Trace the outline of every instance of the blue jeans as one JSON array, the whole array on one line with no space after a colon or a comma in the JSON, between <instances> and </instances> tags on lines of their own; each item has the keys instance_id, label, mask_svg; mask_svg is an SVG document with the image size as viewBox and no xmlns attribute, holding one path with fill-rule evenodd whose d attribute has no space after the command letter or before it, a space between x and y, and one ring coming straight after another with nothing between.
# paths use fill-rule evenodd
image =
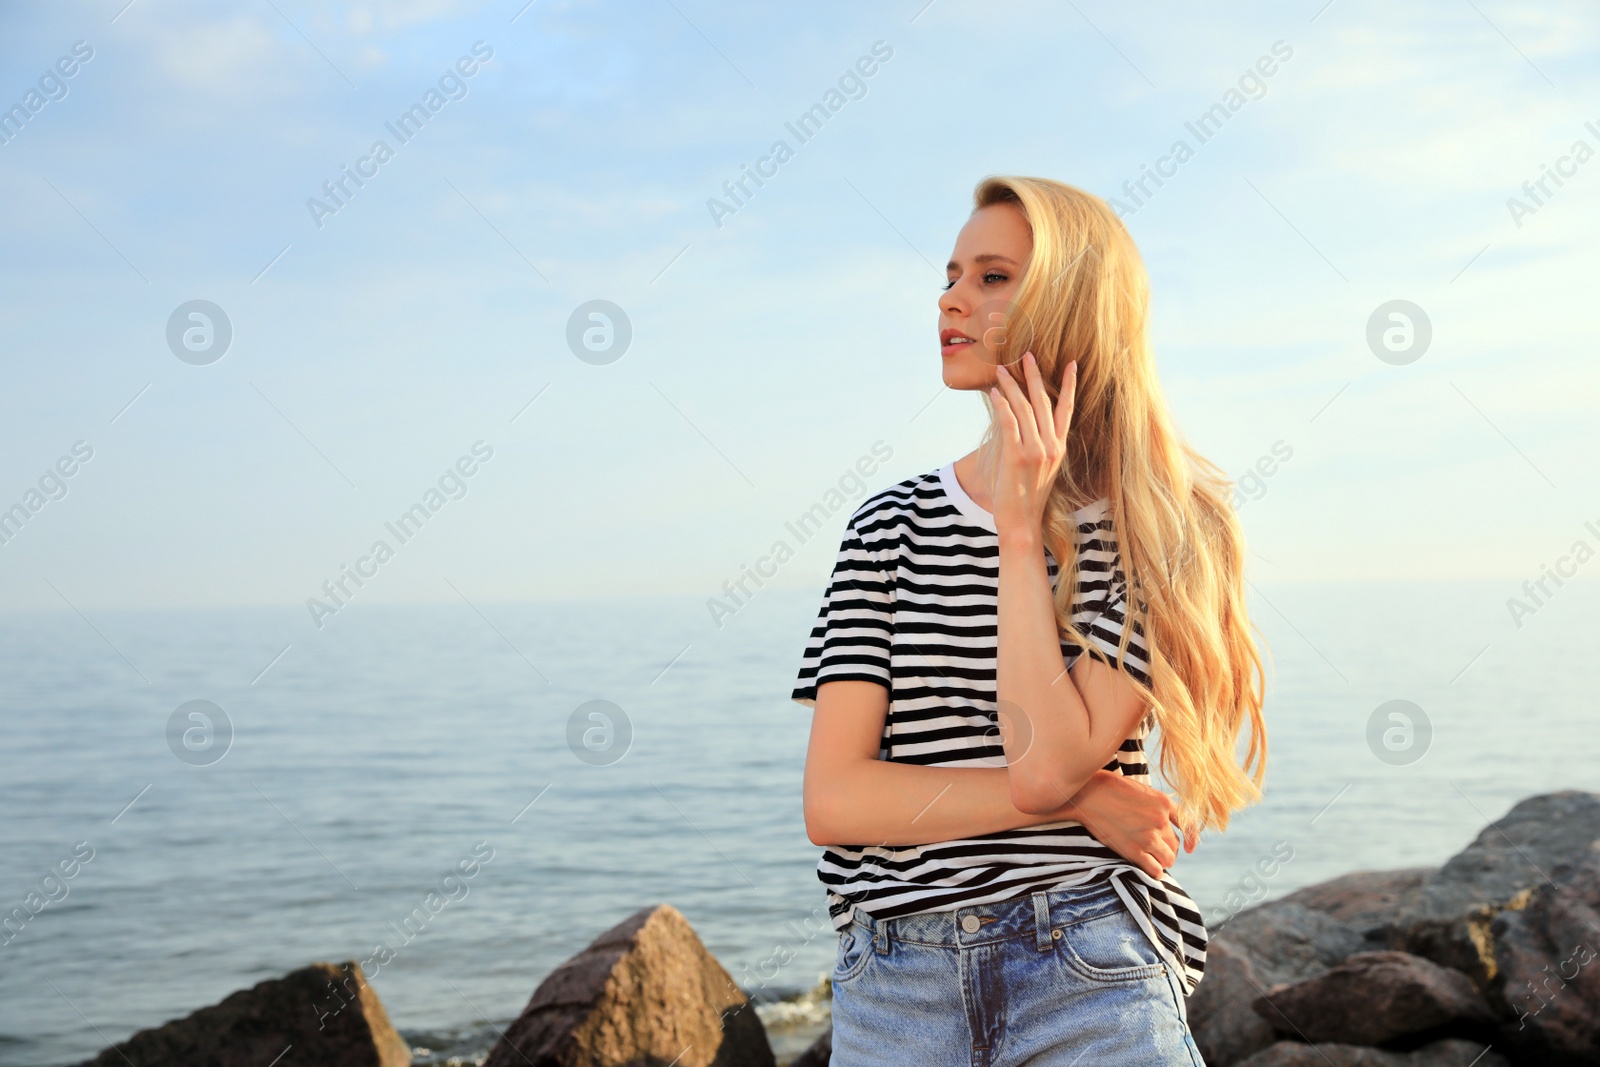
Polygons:
<instances>
[{"instance_id":1,"label":"blue jeans","mask_svg":"<svg viewBox=\"0 0 1600 1067\"><path fill-rule=\"evenodd\" d=\"M1205 1066L1189 1030L1181 981L1149 941L1110 884L1101 882L1087 886L1043 891L1016 900L878 920L856 909L852 925L841 931L833 976L833 1067L1000 1067Z\"/></svg>"}]
</instances>

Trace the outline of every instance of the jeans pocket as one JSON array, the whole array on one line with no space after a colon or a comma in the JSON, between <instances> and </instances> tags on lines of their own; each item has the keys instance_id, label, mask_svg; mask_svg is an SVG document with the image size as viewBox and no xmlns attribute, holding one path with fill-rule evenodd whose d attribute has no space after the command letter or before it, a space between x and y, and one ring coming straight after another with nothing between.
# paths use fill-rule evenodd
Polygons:
<instances>
[{"instance_id":1,"label":"jeans pocket","mask_svg":"<svg viewBox=\"0 0 1600 1067\"><path fill-rule=\"evenodd\" d=\"M861 928L853 924L840 932L837 955L832 975L832 982L842 983L853 979L864 970L874 954L873 939Z\"/></svg>"},{"instance_id":2,"label":"jeans pocket","mask_svg":"<svg viewBox=\"0 0 1600 1067\"><path fill-rule=\"evenodd\" d=\"M1082 976L1097 981L1137 981L1159 976L1165 972L1165 962L1126 907L1118 907L1099 915L1059 927L1056 942L1066 964Z\"/></svg>"}]
</instances>

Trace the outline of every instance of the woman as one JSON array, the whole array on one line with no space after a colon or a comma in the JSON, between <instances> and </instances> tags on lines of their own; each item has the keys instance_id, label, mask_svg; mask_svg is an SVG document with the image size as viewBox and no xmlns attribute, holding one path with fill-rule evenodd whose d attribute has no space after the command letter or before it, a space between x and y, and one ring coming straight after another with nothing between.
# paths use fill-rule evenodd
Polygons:
<instances>
[{"instance_id":1,"label":"woman","mask_svg":"<svg viewBox=\"0 0 1600 1067\"><path fill-rule=\"evenodd\" d=\"M1230 812L1258 798L1265 753L1261 664L1243 602L1243 546L1226 477L1178 439L1160 392L1147 337L1148 280L1128 232L1102 200L1053 180L992 177L977 186L974 211L958 236L939 306L944 384L983 395L992 420L980 447L937 471L908 479L867 499L850 519L792 697L815 708L803 786L808 837L825 849L819 868L839 942L833 980L835 1066L1202 1064L1186 1022L1185 999L1202 977L1207 936L1197 907L1166 871L1206 827L1226 828ZM1148 786L1143 739L1158 728L1162 771L1176 798ZM1242 766L1235 742L1249 728Z\"/></svg>"}]
</instances>

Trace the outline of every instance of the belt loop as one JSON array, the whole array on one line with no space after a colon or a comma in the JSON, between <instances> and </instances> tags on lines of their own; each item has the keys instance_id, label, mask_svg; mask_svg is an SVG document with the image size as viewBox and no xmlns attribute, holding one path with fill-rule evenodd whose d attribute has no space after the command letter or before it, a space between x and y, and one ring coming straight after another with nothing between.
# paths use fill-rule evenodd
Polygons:
<instances>
[{"instance_id":1,"label":"belt loop","mask_svg":"<svg viewBox=\"0 0 1600 1067\"><path fill-rule=\"evenodd\" d=\"M1050 910L1048 895L1044 890L1032 893L1036 930L1036 946L1039 951L1046 951L1052 949L1052 936Z\"/></svg>"}]
</instances>

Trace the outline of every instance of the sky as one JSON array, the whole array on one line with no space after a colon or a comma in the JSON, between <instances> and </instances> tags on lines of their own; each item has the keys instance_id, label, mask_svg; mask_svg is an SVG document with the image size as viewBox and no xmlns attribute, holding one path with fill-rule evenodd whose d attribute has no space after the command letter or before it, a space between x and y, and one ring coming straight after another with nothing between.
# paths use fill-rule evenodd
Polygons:
<instances>
[{"instance_id":1,"label":"sky","mask_svg":"<svg viewBox=\"0 0 1600 1067\"><path fill-rule=\"evenodd\" d=\"M1581 3L1345 0L1224 5L914 1L773 7L690 0L331 3L101 1L0 6L0 271L0 508L27 513L0 528L0 606L58 611L308 603L353 567L368 575L347 599L383 603L687 594L711 597L782 540L795 551L771 584L815 588L827 577L847 515L866 495L970 451L984 430L981 401L942 389L935 328L941 269L984 175L1044 175L1115 200L1150 269L1157 367L1180 428L1193 446L1238 480L1253 582L1494 578L1512 594L1583 541L1600 547L1595 299L1600 213L1600 13ZM832 525L803 542L787 525L821 502ZM800 138L794 123L819 103L829 118Z\"/></svg>"}]
</instances>

